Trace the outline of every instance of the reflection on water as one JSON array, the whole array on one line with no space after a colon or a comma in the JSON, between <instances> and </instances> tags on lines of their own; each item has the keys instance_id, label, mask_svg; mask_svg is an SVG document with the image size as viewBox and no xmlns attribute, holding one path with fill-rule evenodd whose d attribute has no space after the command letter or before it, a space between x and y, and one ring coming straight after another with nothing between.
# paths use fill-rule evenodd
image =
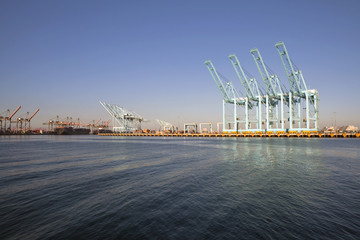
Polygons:
<instances>
[{"instance_id":1,"label":"reflection on water","mask_svg":"<svg viewBox=\"0 0 360 240\"><path fill-rule=\"evenodd\" d=\"M0 239L141 239L145 238L186 239L239 239L243 238L306 239L334 239L340 236L345 239L354 239L359 234L360 218L360 173L360 145L358 139L234 138L164 138L73 136L5 136L0 138Z\"/></svg>"}]
</instances>

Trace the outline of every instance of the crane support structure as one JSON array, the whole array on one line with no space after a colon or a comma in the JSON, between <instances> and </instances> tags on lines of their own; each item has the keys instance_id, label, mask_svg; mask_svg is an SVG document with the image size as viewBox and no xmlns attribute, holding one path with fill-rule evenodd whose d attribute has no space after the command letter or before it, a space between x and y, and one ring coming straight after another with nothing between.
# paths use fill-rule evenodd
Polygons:
<instances>
[{"instance_id":1,"label":"crane support structure","mask_svg":"<svg viewBox=\"0 0 360 240\"><path fill-rule=\"evenodd\" d=\"M269 71L264 62L258 49L255 48L250 51L256 64L263 81L266 88L267 94L265 98L266 100L266 130L273 130L278 131L284 129L284 95L281 87L280 82L276 74L269 74ZM280 112L280 119L279 116L279 110Z\"/></svg>"},{"instance_id":2,"label":"crane support structure","mask_svg":"<svg viewBox=\"0 0 360 240\"><path fill-rule=\"evenodd\" d=\"M248 125L252 122L256 122L256 128L251 130L256 131L261 131L262 127L262 122L261 118L262 114L261 108L262 102L262 97L260 93L257 81L255 78L252 78L248 79L238 59L235 54L230 54L229 58L243 87L245 89L248 100L248 112L245 114ZM256 119L254 120L249 119L249 110L251 110L255 105L256 111L255 109L256 115Z\"/></svg>"},{"instance_id":3,"label":"crane support structure","mask_svg":"<svg viewBox=\"0 0 360 240\"><path fill-rule=\"evenodd\" d=\"M198 124L200 125L200 133L211 133L213 132L212 123L210 122L206 122L208 123L202 123ZM203 128L204 125L209 127L209 129L205 128Z\"/></svg>"},{"instance_id":4,"label":"crane support structure","mask_svg":"<svg viewBox=\"0 0 360 240\"><path fill-rule=\"evenodd\" d=\"M279 42L275 44L275 45L281 60L290 85L289 100L288 98L289 106L289 113L290 129L291 131L308 130L317 130L318 126L318 100L319 102L318 91L315 89L308 89L302 73L291 60L284 42ZM301 109L305 109L305 113L303 113L302 113ZM299 125L295 126L294 125L296 121ZM306 126L302 126L302 122L304 122ZM305 114L304 119L301 115Z\"/></svg>"},{"instance_id":5,"label":"crane support structure","mask_svg":"<svg viewBox=\"0 0 360 240\"><path fill-rule=\"evenodd\" d=\"M239 132L240 126L240 124L244 125L244 129L240 130L243 131L247 130L248 126L248 118L246 114L248 113L248 97L239 97L239 93L233 86L232 82L228 82L224 84L214 66L210 60L204 61L209 71L223 98L223 132ZM228 104L232 105L232 113L228 117L226 109ZM241 107L244 111L246 117L242 118L238 115L242 114L238 111L237 107Z\"/></svg>"},{"instance_id":6,"label":"crane support structure","mask_svg":"<svg viewBox=\"0 0 360 240\"><path fill-rule=\"evenodd\" d=\"M223 132L243 132L248 131L253 132L287 132L318 131L319 109L318 111L319 94L316 89L308 89L302 73L291 60L285 45L282 41L275 44L290 85L290 90L288 91L284 88L279 79L264 62L259 50L255 48L250 51L262 79L266 92L265 94L261 93L258 82L244 70L235 54L229 55L229 58L240 82L245 91L245 96L240 96L230 81L224 83L211 61L204 61L222 96L223 102ZM225 109L228 104L233 104L233 110L232 119L229 120ZM255 121L250 115L255 112L256 117ZM252 122L256 122L256 128L250 126ZM243 111L238 112L237 107L241 107ZM265 113L261 111L264 104ZM263 114L265 114L265 122L262 119ZM245 124L244 128L238 125ZM284 111L286 106L289 111ZM266 123L265 127L261 126Z\"/></svg>"}]
</instances>

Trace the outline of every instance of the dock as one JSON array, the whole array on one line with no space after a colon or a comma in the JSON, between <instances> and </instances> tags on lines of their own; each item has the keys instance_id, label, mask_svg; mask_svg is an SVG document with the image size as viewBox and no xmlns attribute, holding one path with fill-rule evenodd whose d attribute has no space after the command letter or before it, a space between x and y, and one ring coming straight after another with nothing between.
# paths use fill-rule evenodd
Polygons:
<instances>
[{"instance_id":1,"label":"dock","mask_svg":"<svg viewBox=\"0 0 360 240\"><path fill-rule=\"evenodd\" d=\"M360 133L327 133L309 132L303 131L305 132L286 132L288 133L282 132L256 132L228 133L220 133L216 134L210 133L169 133L165 134L157 133L99 133L98 136L111 136L142 137L212 137L216 138L225 137L231 137L240 138L248 137L271 138L360 138Z\"/></svg>"}]
</instances>

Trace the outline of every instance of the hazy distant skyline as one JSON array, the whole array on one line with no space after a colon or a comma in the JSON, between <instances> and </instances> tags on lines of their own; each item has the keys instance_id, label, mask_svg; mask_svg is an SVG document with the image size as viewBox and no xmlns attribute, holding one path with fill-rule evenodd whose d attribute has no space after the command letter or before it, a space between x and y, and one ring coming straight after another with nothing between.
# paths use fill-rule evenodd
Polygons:
<instances>
[{"instance_id":1,"label":"hazy distant skyline","mask_svg":"<svg viewBox=\"0 0 360 240\"><path fill-rule=\"evenodd\" d=\"M354 0L344 1L134 1L0 1L0 80L1 84L0 105L0 115L8 109L12 111L21 104L22 108L16 116L20 116L40 108L40 113L31 121L34 129L58 115L62 118L71 117L86 122L99 119L106 120L111 119L98 100L122 106L152 120L158 118L182 127L184 122L220 122L222 118L222 98L203 61L210 59L218 70L235 84L236 88L244 92L228 58L228 54L235 53L244 67L263 85L255 64L249 52L251 48L258 48L266 62L279 77L281 82L289 89L289 84L274 45L279 41L284 41L292 59L303 72L308 87L318 89L320 98L320 127L332 125L336 117L337 126L350 124L360 127L359 95L360 81L357 72L359 68L360 36L358 25L360 21L360 3ZM154 120L151 125L158 126Z\"/></svg>"}]
</instances>

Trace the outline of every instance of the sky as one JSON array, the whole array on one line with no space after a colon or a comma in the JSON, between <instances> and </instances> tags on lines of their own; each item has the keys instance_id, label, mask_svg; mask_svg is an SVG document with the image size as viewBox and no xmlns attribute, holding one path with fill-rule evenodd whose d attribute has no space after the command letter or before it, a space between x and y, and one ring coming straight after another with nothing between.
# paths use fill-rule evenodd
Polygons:
<instances>
[{"instance_id":1,"label":"sky","mask_svg":"<svg viewBox=\"0 0 360 240\"><path fill-rule=\"evenodd\" d=\"M21 105L17 117L41 108L32 121L32 127L47 127L41 124L60 115L61 119L71 117L85 123L100 119L105 121L111 118L99 101L120 105L139 114L156 126L155 119L160 119L182 127L184 122L222 122L222 98L203 61L210 59L220 73L233 82L236 88L244 92L228 57L232 53L236 54L244 68L263 84L249 50L255 47L259 49L264 60L279 77L281 82L289 89L289 84L275 46L277 41L284 41L291 58L302 71L308 87L319 90L319 101L320 127L333 125L336 118L337 125L354 125L360 127L360 109L359 104L360 82L358 71L360 67L359 55L360 51L360 2L355 0L263 1L200 1L175 0L160 1L60 0L22 0L0 0L0 116L8 109L12 111Z\"/></svg>"}]
</instances>

